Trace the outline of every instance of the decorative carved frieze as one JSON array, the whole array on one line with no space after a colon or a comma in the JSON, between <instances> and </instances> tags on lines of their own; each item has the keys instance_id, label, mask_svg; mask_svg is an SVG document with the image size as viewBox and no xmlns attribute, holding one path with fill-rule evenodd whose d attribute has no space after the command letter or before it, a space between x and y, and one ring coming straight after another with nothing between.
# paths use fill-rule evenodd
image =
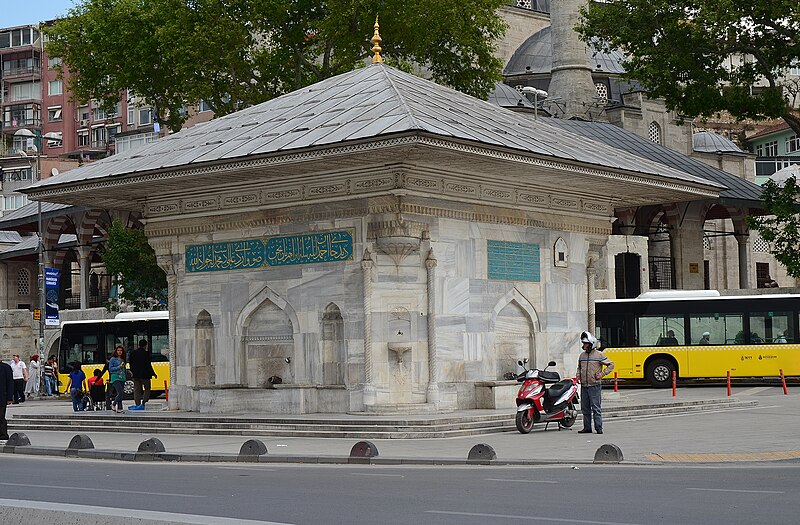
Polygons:
<instances>
[{"instance_id":1,"label":"decorative carved frieze","mask_svg":"<svg viewBox=\"0 0 800 525\"><path fill-rule=\"evenodd\" d=\"M307 197L314 197L347 194L348 190L346 183L341 183L337 184L330 184L314 186L307 186L305 193Z\"/></svg>"},{"instance_id":2,"label":"decorative carved frieze","mask_svg":"<svg viewBox=\"0 0 800 525\"><path fill-rule=\"evenodd\" d=\"M518 202L531 205L545 205L548 201L548 197L544 195L535 194L524 192L519 192L517 196Z\"/></svg>"},{"instance_id":3,"label":"decorative carved frieze","mask_svg":"<svg viewBox=\"0 0 800 525\"><path fill-rule=\"evenodd\" d=\"M609 214L610 210L609 205L604 203L589 202L583 201L583 209L590 213L596 213Z\"/></svg>"},{"instance_id":4,"label":"decorative carved frieze","mask_svg":"<svg viewBox=\"0 0 800 525\"><path fill-rule=\"evenodd\" d=\"M414 176L405 176L405 186L408 188L421 188L431 190L437 190L441 187L440 184L440 180L429 178L425 178Z\"/></svg>"},{"instance_id":5,"label":"decorative carved frieze","mask_svg":"<svg viewBox=\"0 0 800 525\"><path fill-rule=\"evenodd\" d=\"M579 203L577 200L569 199L558 197L551 197L551 205L554 207L568 209L573 209L575 210L579 208Z\"/></svg>"},{"instance_id":6,"label":"decorative carved frieze","mask_svg":"<svg viewBox=\"0 0 800 525\"><path fill-rule=\"evenodd\" d=\"M471 196L478 196L478 186L469 184L450 182L445 182L445 191L451 194Z\"/></svg>"},{"instance_id":7,"label":"decorative carved frieze","mask_svg":"<svg viewBox=\"0 0 800 525\"><path fill-rule=\"evenodd\" d=\"M264 193L264 201L266 202L285 201L294 199L298 200L302 198L302 190L299 188L287 188L273 191L268 191Z\"/></svg>"},{"instance_id":8,"label":"decorative carved frieze","mask_svg":"<svg viewBox=\"0 0 800 525\"><path fill-rule=\"evenodd\" d=\"M490 199L512 202L514 196L513 191L484 186L482 189L482 193L483 197Z\"/></svg>"},{"instance_id":9,"label":"decorative carved frieze","mask_svg":"<svg viewBox=\"0 0 800 525\"><path fill-rule=\"evenodd\" d=\"M259 193L246 193L248 194L235 195L223 196L223 205L226 207L233 207L250 205L254 204L258 204L259 200Z\"/></svg>"},{"instance_id":10,"label":"decorative carved frieze","mask_svg":"<svg viewBox=\"0 0 800 525\"><path fill-rule=\"evenodd\" d=\"M183 210L186 212L192 212L204 210L214 209L218 208L218 201L216 197L207 197L202 199L188 200L183 201Z\"/></svg>"},{"instance_id":11,"label":"decorative carved frieze","mask_svg":"<svg viewBox=\"0 0 800 525\"><path fill-rule=\"evenodd\" d=\"M354 180L351 184L354 193L366 192L381 189L394 187L395 183L395 177L388 176L379 178L362 180Z\"/></svg>"},{"instance_id":12,"label":"decorative carved frieze","mask_svg":"<svg viewBox=\"0 0 800 525\"><path fill-rule=\"evenodd\" d=\"M159 204L148 205L147 210L147 216L161 215L165 215L174 213L178 213L180 211L180 207L178 203L165 203Z\"/></svg>"}]
</instances>

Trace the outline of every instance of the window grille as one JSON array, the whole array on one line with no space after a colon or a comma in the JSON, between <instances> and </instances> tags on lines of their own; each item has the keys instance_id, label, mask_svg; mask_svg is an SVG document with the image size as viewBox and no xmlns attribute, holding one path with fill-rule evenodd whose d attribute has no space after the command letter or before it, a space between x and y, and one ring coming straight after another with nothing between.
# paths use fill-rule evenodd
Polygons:
<instances>
[{"instance_id":1,"label":"window grille","mask_svg":"<svg viewBox=\"0 0 800 525\"><path fill-rule=\"evenodd\" d=\"M661 144L661 129L657 122L651 122L649 126L648 135L649 140L657 144Z\"/></svg>"},{"instance_id":2,"label":"window grille","mask_svg":"<svg viewBox=\"0 0 800 525\"><path fill-rule=\"evenodd\" d=\"M596 93L599 100L600 104L604 105L608 105L608 88L603 82L599 82L595 84Z\"/></svg>"},{"instance_id":3,"label":"window grille","mask_svg":"<svg viewBox=\"0 0 800 525\"><path fill-rule=\"evenodd\" d=\"M17 278L17 296L28 296L30 293L30 274L28 270L23 268L18 271Z\"/></svg>"}]
</instances>

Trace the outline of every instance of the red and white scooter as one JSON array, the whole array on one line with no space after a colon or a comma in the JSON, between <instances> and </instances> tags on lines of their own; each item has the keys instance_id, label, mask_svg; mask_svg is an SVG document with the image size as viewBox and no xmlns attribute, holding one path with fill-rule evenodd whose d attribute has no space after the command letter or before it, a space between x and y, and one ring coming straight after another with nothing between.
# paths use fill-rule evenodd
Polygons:
<instances>
[{"instance_id":1,"label":"red and white scooter","mask_svg":"<svg viewBox=\"0 0 800 525\"><path fill-rule=\"evenodd\" d=\"M516 427L519 432L525 434L531 432L534 423L545 422L558 422L559 427L568 428L574 425L577 418L578 410L575 405L579 402L577 378L561 380L557 372L547 371L547 367L556 365L555 361L550 361L544 370L526 368L527 360L517 362L524 369L517 377L517 381L522 383L517 395L516 404L517 404Z\"/></svg>"}]
</instances>

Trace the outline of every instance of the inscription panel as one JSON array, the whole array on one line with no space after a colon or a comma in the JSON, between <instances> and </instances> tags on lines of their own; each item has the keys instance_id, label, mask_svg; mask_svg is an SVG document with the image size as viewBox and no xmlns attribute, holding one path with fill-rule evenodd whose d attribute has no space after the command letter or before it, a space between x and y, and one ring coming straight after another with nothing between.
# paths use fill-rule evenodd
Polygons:
<instances>
[{"instance_id":1,"label":"inscription panel","mask_svg":"<svg viewBox=\"0 0 800 525\"><path fill-rule=\"evenodd\" d=\"M492 280L504 280L519 281L540 282L540 249L539 244L509 242L509 241L487 240L488 278Z\"/></svg>"},{"instance_id":2,"label":"inscription panel","mask_svg":"<svg viewBox=\"0 0 800 525\"><path fill-rule=\"evenodd\" d=\"M353 243L354 231L350 229L269 238L265 240L254 239L187 246L185 253L185 267L187 272L194 273L217 271L254 269L266 267L348 261L353 259L354 248Z\"/></svg>"}]
</instances>

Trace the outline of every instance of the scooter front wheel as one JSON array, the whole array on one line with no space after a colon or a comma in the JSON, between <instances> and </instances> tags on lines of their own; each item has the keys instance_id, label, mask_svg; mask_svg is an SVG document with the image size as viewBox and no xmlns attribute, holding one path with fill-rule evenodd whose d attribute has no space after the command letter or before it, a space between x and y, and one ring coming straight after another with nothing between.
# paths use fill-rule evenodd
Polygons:
<instances>
[{"instance_id":1,"label":"scooter front wheel","mask_svg":"<svg viewBox=\"0 0 800 525\"><path fill-rule=\"evenodd\" d=\"M573 426L576 421L577 417L577 410L575 406L574 401L571 401L565 411L565 416L559 422L559 426L563 428L569 428Z\"/></svg>"},{"instance_id":2,"label":"scooter front wheel","mask_svg":"<svg viewBox=\"0 0 800 525\"><path fill-rule=\"evenodd\" d=\"M520 433L525 434L530 433L533 427L532 409L525 409L527 410L517 411L515 420L517 429Z\"/></svg>"}]
</instances>

